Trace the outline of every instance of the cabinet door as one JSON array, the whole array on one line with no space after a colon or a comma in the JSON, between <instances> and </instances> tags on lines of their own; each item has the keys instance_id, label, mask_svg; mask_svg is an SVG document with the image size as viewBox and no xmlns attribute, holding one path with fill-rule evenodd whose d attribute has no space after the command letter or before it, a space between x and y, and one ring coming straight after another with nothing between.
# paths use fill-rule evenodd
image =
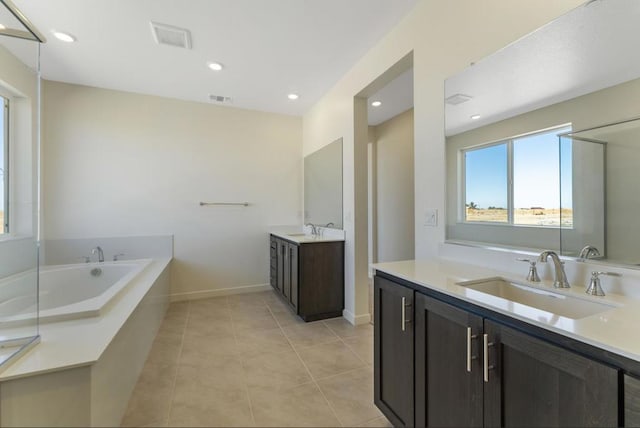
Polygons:
<instances>
[{"instance_id":1,"label":"cabinet door","mask_svg":"<svg viewBox=\"0 0 640 428\"><path fill-rule=\"evenodd\" d=\"M374 300L375 309L374 334L374 402L395 426L414 426L414 363L413 290L376 276L374 289L375 293Z\"/></svg>"},{"instance_id":2,"label":"cabinet door","mask_svg":"<svg viewBox=\"0 0 640 428\"><path fill-rule=\"evenodd\" d=\"M483 361L487 366L488 382L485 378L484 402L486 426L577 427L618 426L618 370L497 323L485 319L484 328L488 343L487 358Z\"/></svg>"},{"instance_id":3,"label":"cabinet door","mask_svg":"<svg viewBox=\"0 0 640 428\"><path fill-rule=\"evenodd\" d=\"M483 423L483 389L480 339L482 335L483 321L481 317L427 296L416 293L415 322L415 422L416 426L449 427L481 427Z\"/></svg>"},{"instance_id":4,"label":"cabinet door","mask_svg":"<svg viewBox=\"0 0 640 428\"><path fill-rule=\"evenodd\" d=\"M297 309L298 303L298 287L299 283L298 266L298 245L290 244L289 247L290 274L290 291L289 300L293 307Z\"/></svg>"},{"instance_id":5,"label":"cabinet door","mask_svg":"<svg viewBox=\"0 0 640 428\"><path fill-rule=\"evenodd\" d=\"M277 288L282 294L284 290L284 284L285 262L285 257L287 245L283 240L278 239L277 242L278 246L277 249L278 253L277 276Z\"/></svg>"},{"instance_id":6,"label":"cabinet door","mask_svg":"<svg viewBox=\"0 0 640 428\"><path fill-rule=\"evenodd\" d=\"M640 427L640 380L628 375L624 375L624 425L627 427Z\"/></svg>"}]
</instances>

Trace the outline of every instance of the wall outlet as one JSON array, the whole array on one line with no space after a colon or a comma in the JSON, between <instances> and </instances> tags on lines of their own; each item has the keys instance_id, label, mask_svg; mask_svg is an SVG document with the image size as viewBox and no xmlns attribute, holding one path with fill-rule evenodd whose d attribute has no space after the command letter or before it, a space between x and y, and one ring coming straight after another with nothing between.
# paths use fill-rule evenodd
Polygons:
<instances>
[{"instance_id":1,"label":"wall outlet","mask_svg":"<svg viewBox=\"0 0 640 428\"><path fill-rule=\"evenodd\" d=\"M437 213L438 215L437 209L430 209L425 211L425 215L424 224L425 226L429 226L436 227L437 225L438 217Z\"/></svg>"}]
</instances>

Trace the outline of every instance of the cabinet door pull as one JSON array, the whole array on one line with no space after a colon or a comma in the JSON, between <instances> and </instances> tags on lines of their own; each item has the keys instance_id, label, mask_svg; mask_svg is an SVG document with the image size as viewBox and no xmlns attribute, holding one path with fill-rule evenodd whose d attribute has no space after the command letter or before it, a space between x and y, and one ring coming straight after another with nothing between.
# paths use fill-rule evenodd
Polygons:
<instances>
[{"instance_id":1,"label":"cabinet door pull","mask_svg":"<svg viewBox=\"0 0 640 428\"><path fill-rule=\"evenodd\" d=\"M401 329L403 332L406 331L406 324L412 321L407 319L406 318L406 307L411 306L411 303L406 304L406 298L402 297L401 305L402 303L401 312L401 320L402 326L401 324Z\"/></svg>"},{"instance_id":2,"label":"cabinet door pull","mask_svg":"<svg viewBox=\"0 0 640 428\"><path fill-rule=\"evenodd\" d=\"M483 354L484 358L483 367L483 374L484 382L489 382L489 371L495 367L493 365L489 365L489 347L495 346L493 342L489 342L488 338L488 334L483 334Z\"/></svg>"},{"instance_id":3,"label":"cabinet door pull","mask_svg":"<svg viewBox=\"0 0 640 428\"><path fill-rule=\"evenodd\" d=\"M473 356L472 353L472 340L477 338L477 335L473 335L472 333L472 329L471 327L467 327L467 356L466 360L467 364L466 368L467 372L472 372L472 360L477 359L477 356Z\"/></svg>"}]
</instances>

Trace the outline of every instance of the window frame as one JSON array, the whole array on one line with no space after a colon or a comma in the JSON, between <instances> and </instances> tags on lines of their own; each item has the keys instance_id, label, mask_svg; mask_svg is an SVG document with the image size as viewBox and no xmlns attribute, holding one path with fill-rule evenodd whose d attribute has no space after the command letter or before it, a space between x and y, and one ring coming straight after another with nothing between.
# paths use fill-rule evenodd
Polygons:
<instances>
[{"instance_id":1,"label":"window frame","mask_svg":"<svg viewBox=\"0 0 640 428\"><path fill-rule=\"evenodd\" d=\"M503 227L525 227L553 229L573 229L573 226L554 225L514 224L514 155L513 157L515 139L516 140L541 134L551 133L557 130L556 137L567 132L572 132L572 122L558 125L517 135L502 139L476 145L466 147L459 149L459 176L458 223L469 225L494 226ZM479 150L500 145L506 145L507 151L507 222L498 221L494 222L488 221L467 221L466 216L466 158L465 154L470 151ZM568 131L560 131L568 128Z\"/></svg>"}]
</instances>

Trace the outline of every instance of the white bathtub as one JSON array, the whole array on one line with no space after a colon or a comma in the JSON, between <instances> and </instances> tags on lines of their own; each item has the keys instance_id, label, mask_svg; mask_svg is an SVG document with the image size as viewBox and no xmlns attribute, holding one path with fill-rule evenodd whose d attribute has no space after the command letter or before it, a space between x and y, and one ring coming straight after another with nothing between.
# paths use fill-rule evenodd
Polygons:
<instances>
[{"instance_id":1,"label":"white bathtub","mask_svg":"<svg viewBox=\"0 0 640 428\"><path fill-rule=\"evenodd\" d=\"M44 266L39 269L39 321L43 323L98 316L113 298L128 285L131 280L151 263L151 259L97 263L87 263L67 265ZM17 325L34 320L36 311L35 290L35 278L37 274L35 270L22 273L0 280L0 325ZM98 275L92 275L92 270Z\"/></svg>"}]
</instances>

